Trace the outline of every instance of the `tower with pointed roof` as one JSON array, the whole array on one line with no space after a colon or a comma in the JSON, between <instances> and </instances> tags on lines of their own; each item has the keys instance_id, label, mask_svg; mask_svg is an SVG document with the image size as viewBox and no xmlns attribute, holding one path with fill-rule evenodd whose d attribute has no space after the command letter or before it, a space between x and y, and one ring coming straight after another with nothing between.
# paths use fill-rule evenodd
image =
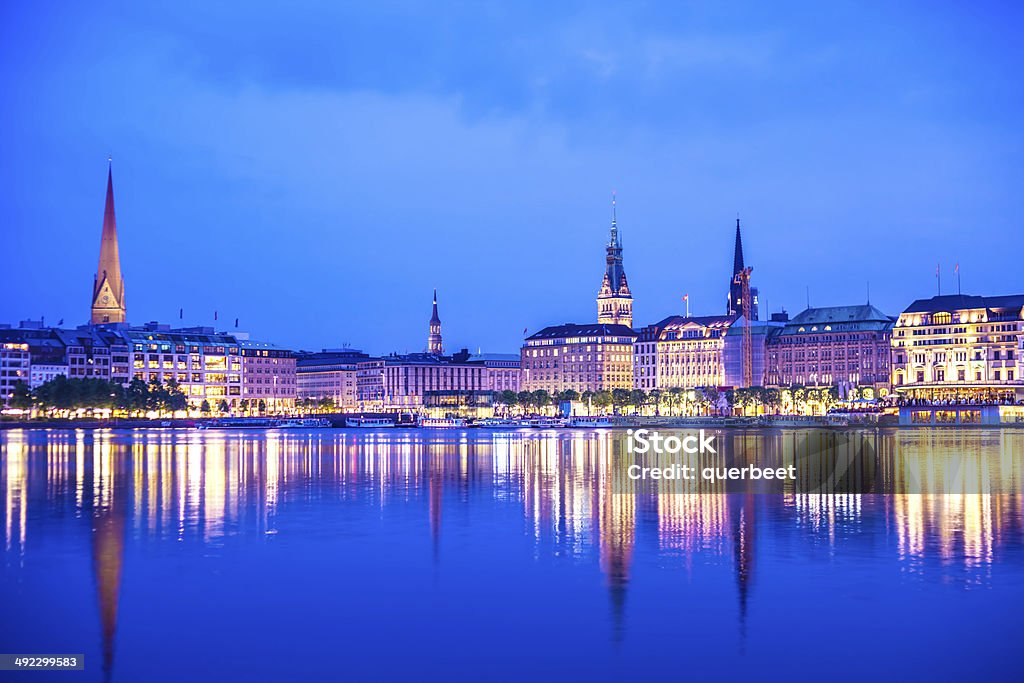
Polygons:
<instances>
[{"instance_id":1,"label":"tower with pointed roof","mask_svg":"<svg viewBox=\"0 0 1024 683\"><path fill-rule=\"evenodd\" d=\"M730 277L729 291L726 311L727 315L742 314L742 288L736 277L745 267L740 226L740 220L737 216L736 222L733 271ZM758 320L758 292L756 288L751 288L751 320Z\"/></svg>"},{"instance_id":2,"label":"tower with pointed roof","mask_svg":"<svg viewBox=\"0 0 1024 683\"><path fill-rule=\"evenodd\" d=\"M91 324L122 323L126 321L126 310L124 284L121 272L112 183L112 169L108 158L108 178L98 267L94 279L92 295Z\"/></svg>"},{"instance_id":3,"label":"tower with pointed roof","mask_svg":"<svg viewBox=\"0 0 1024 683\"><path fill-rule=\"evenodd\" d=\"M617 224L616 209L616 200L613 194L612 203L612 217L609 242L606 248L606 269L597 298L598 316L598 324L619 324L632 327L632 308L633 300L623 267L622 246Z\"/></svg>"},{"instance_id":4,"label":"tower with pointed roof","mask_svg":"<svg viewBox=\"0 0 1024 683\"><path fill-rule=\"evenodd\" d=\"M432 354L443 355L443 350L441 328L441 323L438 312L437 297L436 289L434 289L432 315L429 325L429 331L427 345L427 352Z\"/></svg>"}]
</instances>

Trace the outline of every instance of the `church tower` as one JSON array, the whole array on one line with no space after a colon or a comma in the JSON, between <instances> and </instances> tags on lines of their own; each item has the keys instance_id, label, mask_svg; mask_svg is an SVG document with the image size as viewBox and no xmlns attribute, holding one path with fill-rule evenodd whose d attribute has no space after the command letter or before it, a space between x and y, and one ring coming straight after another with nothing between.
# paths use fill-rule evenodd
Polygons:
<instances>
[{"instance_id":1,"label":"church tower","mask_svg":"<svg viewBox=\"0 0 1024 683\"><path fill-rule=\"evenodd\" d=\"M736 225L734 251L734 263L729 288L726 311L727 315L742 314L742 287L735 278L745 267L740 227L740 219L736 218ZM759 319L758 314L758 288L751 288L751 319L755 321Z\"/></svg>"},{"instance_id":2,"label":"church tower","mask_svg":"<svg viewBox=\"0 0 1024 683\"><path fill-rule=\"evenodd\" d=\"M431 354L441 355L443 351L441 329L441 322L438 313L437 296L435 288L434 292L432 316L429 325L429 330L427 346L427 352Z\"/></svg>"},{"instance_id":3,"label":"church tower","mask_svg":"<svg viewBox=\"0 0 1024 683\"><path fill-rule=\"evenodd\" d=\"M108 179L98 268L94 280L92 296L91 324L120 323L126 322L126 312L124 282L121 273L112 184L112 170L108 161Z\"/></svg>"},{"instance_id":4,"label":"church tower","mask_svg":"<svg viewBox=\"0 0 1024 683\"><path fill-rule=\"evenodd\" d=\"M606 269L597 299L598 313L598 324L619 324L632 327L632 297L623 267L622 246L617 226L616 213L616 201L613 194L612 205L612 215L610 240L606 248Z\"/></svg>"}]
</instances>

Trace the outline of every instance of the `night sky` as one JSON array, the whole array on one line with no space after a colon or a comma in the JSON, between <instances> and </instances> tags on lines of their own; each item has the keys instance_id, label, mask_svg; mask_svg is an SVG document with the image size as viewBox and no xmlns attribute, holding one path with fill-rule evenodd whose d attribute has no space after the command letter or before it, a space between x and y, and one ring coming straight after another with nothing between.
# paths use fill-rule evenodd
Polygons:
<instances>
[{"instance_id":1,"label":"night sky","mask_svg":"<svg viewBox=\"0 0 1024 683\"><path fill-rule=\"evenodd\" d=\"M955 292L954 264L959 260L965 294L1024 293L1024 125L1024 55L1020 34L1024 11L1010 3L383 3L250 3L219 8L203 2L147 3L3 3L0 7L0 212L3 233L1 321L86 322L98 255L108 154L112 156L121 252L130 321L183 323L239 325L255 337L306 350L347 344L373 352L423 350L433 287L438 287L446 347L511 353L520 346L522 329L595 318L613 188L618 194L618 214L637 327L681 311L688 291L694 316L724 312L736 215L743 220L746 257L765 307L801 311L809 285L812 306L863 303L870 280L871 301L890 315L936 292L935 264L941 263L943 292Z\"/></svg>"}]
</instances>

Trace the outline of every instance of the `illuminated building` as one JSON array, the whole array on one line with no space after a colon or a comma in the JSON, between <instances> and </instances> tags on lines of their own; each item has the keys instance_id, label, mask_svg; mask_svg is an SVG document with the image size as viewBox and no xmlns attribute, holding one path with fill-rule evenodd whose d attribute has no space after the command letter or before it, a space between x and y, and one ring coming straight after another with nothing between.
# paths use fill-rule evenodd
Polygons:
<instances>
[{"instance_id":1,"label":"illuminated building","mask_svg":"<svg viewBox=\"0 0 1024 683\"><path fill-rule=\"evenodd\" d=\"M331 399L336 407L344 409L356 408L359 403L357 369L360 362L369 359L368 355L357 350L349 349L326 349L321 352L299 354L296 361L296 398L306 400Z\"/></svg>"},{"instance_id":2,"label":"illuminated building","mask_svg":"<svg viewBox=\"0 0 1024 683\"><path fill-rule=\"evenodd\" d=\"M258 405L261 401L271 413L292 411L295 407L296 389L296 360L293 352L270 343L239 339L238 343L242 362L242 398Z\"/></svg>"},{"instance_id":3,"label":"illuminated building","mask_svg":"<svg viewBox=\"0 0 1024 683\"><path fill-rule=\"evenodd\" d=\"M487 390L485 378L486 369L482 363L469 362L469 352L465 349L451 356L420 353L388 356L383 358L383 407L388 410L396 410L429 408L454 409L491 407L493 399L491 392Z\"/></svg>"},{"instance_id":4,"label":"illuminated building","mask_svg":"<svg viewBox=\"0 0 1024 683\"><path fill-rule=\"evenodd\" d=\"M125 323L126 319L126 312L124 283L121 273L112 184L112 169L108 167L108 179L101 239L101 246L97 272L94 278L92 297L91 324Z\"/></svg>"},{"instance_id":5,"label":"illuminated building","mask_svg":"<svg viewBox=\"0 0 1024 683\"><path fill-rule=\"evenodd\" d=\"M892 334L892 381L894 390L909 398L936 400L953 399L958 400L971 399L991 401L1024 400L1024 383L1021 376L1024 364L1021 360L1024 335L1024 294L1018 295L987 297L964 295L945 295L914 301L899 317Z\"/></svg>"},{"instance_id":6,"label":"illuminated building","mask_svg":"<svg viewBox=\"0 0 1024 683\"><path fill-rule=\"evenodd\" d=\"M437 297L437 293L435 288L433 299L432 316L429 323L429 330L427 346L427 353L439 355L443 354L443 347L441 331L441 323L438 312Z\"/></svg>"},{"instance_id":7,"label":"illuminated building","mask_svg":"<svg viewBox=\"0 0 1024 683\"><path fill-rule=\"evenodd\" d=\"M659 322L641 329L636 341L634 355L636 387L643 390L677 388L720 387L726 383L725 357L724 353L726 336L730 328L738 319L738 315L693 317L671 316Z\"/></svg>"},{"instance_id":8,"label":"illuminated building","mask_svg":"<svg viewBox=\"0 0 1024 683\"><path fill-rule=\"evenodd\" d=\"M633 385L633 343L637 334L625 324L596 324L580 325L567 323L563 325L547 327L527 338L521 350L521 388L526 391L545 390L552 394L567 390L574 390L578 392L620 389L631 389Z\"/></svg>"},{"instance_id":9,"label":"illuminated building","mask_svg":"<svg viewBox=\"0 0 1024 683\"><path fill-rule=\"evenodd\" d=\"M521 360L519 354L481 354L470 357L469 362L482 364L485 369L485 388L496 394L506 390L518 392L520 388Z\"/></svg>"},{"instance_id":10,"label":"illuminated building","mask_svg":"<svg viewBox=\"0 0 1024 683\"><path fill-rule=\"evenodd\" d=\"M30 357L28 345L17 341L6 341L0 334L0 406L5 406L9 403L15 384L22 382L28 383L29 379Z\"/></svg>"},{"instance_id":11,"label":"illuminated building","mask_svg":"<svg viewBox=\"0 0 1024 683\"><path fill-rule=\"evenodd\" d=\"M360 410L376 410L383 408L384 390L383 378L385 361L379 358L369 358L356 364L356 380L358 401Z\"/></svg>"},{"instance_id":12,"label":"illuminated building","mask_svg":"<svg viewBox=\"0 0 1024 683\"><path fill-rule=\"evenodd\" d=\"M606 268L597 299L598 313L598 324L619 325L632 328L632 297L623 267L622 248L621 240L618 230L615 209L615 200L613 196L612 209L613 209L609 243L606 248Z\"/></svg>"},{"instance_id":13,"label":"illuminated building","mask_svg":"<svg viewBox=\"0 0 1024 683\"><path fill-rule=\"evenodd\" d=\"M868 303L863 305L809 308L798 314L776 333L769 336L768 347L767 384L774 386L789 386L794 385L839 387L843 390L859 387L871 387L878 390L887 390L889 385L891 318Z\"/></svg>"},{"instance_id":14,"label":"illuminated building","mask_svg":"<svg viewBox=\"0 0 1024 683\"><path fill-rule=\"evenodd\" d=\"M737 275L743 271L745 267L743 252L739 217L736 221L733 270L730 277L726 311L726 315L735 315L742 314L742 286L736 279ZM759 320L758 311L758 289L753 287L750 289L751 299L751 319L755 321Z\"/></svg>"}]
</instances>

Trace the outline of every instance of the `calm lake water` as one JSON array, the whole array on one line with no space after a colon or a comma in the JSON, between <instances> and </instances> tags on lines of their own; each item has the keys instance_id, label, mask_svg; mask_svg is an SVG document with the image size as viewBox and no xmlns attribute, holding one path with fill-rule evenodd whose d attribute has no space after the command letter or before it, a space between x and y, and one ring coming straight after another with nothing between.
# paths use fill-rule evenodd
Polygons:
<instances>
[{"instance_id":1,"label":"calm lake water","mask_svg":"<svg viewBox=\"0 0 1024 683\"><path fill-rule=\"evenodd\" d=\"M5 674L12 680L102 681L627 680L1021 680L1024 594L1024 430L913 430L871 431L881 467L925 470L941 483L952 459L966 459L974 473L969 490L938 495L882 493L844 495L667 493L649 485L634 496L613 489L613 476L629 463L621 454L623 434L606 431L171 431L9 431L0 433L0 484L3 548L0 588L0 653L85 653L86 672ZM719 434L742 457L771 460L793 435L782 431L735 431Z\"/></svg>"}]
</instances>

